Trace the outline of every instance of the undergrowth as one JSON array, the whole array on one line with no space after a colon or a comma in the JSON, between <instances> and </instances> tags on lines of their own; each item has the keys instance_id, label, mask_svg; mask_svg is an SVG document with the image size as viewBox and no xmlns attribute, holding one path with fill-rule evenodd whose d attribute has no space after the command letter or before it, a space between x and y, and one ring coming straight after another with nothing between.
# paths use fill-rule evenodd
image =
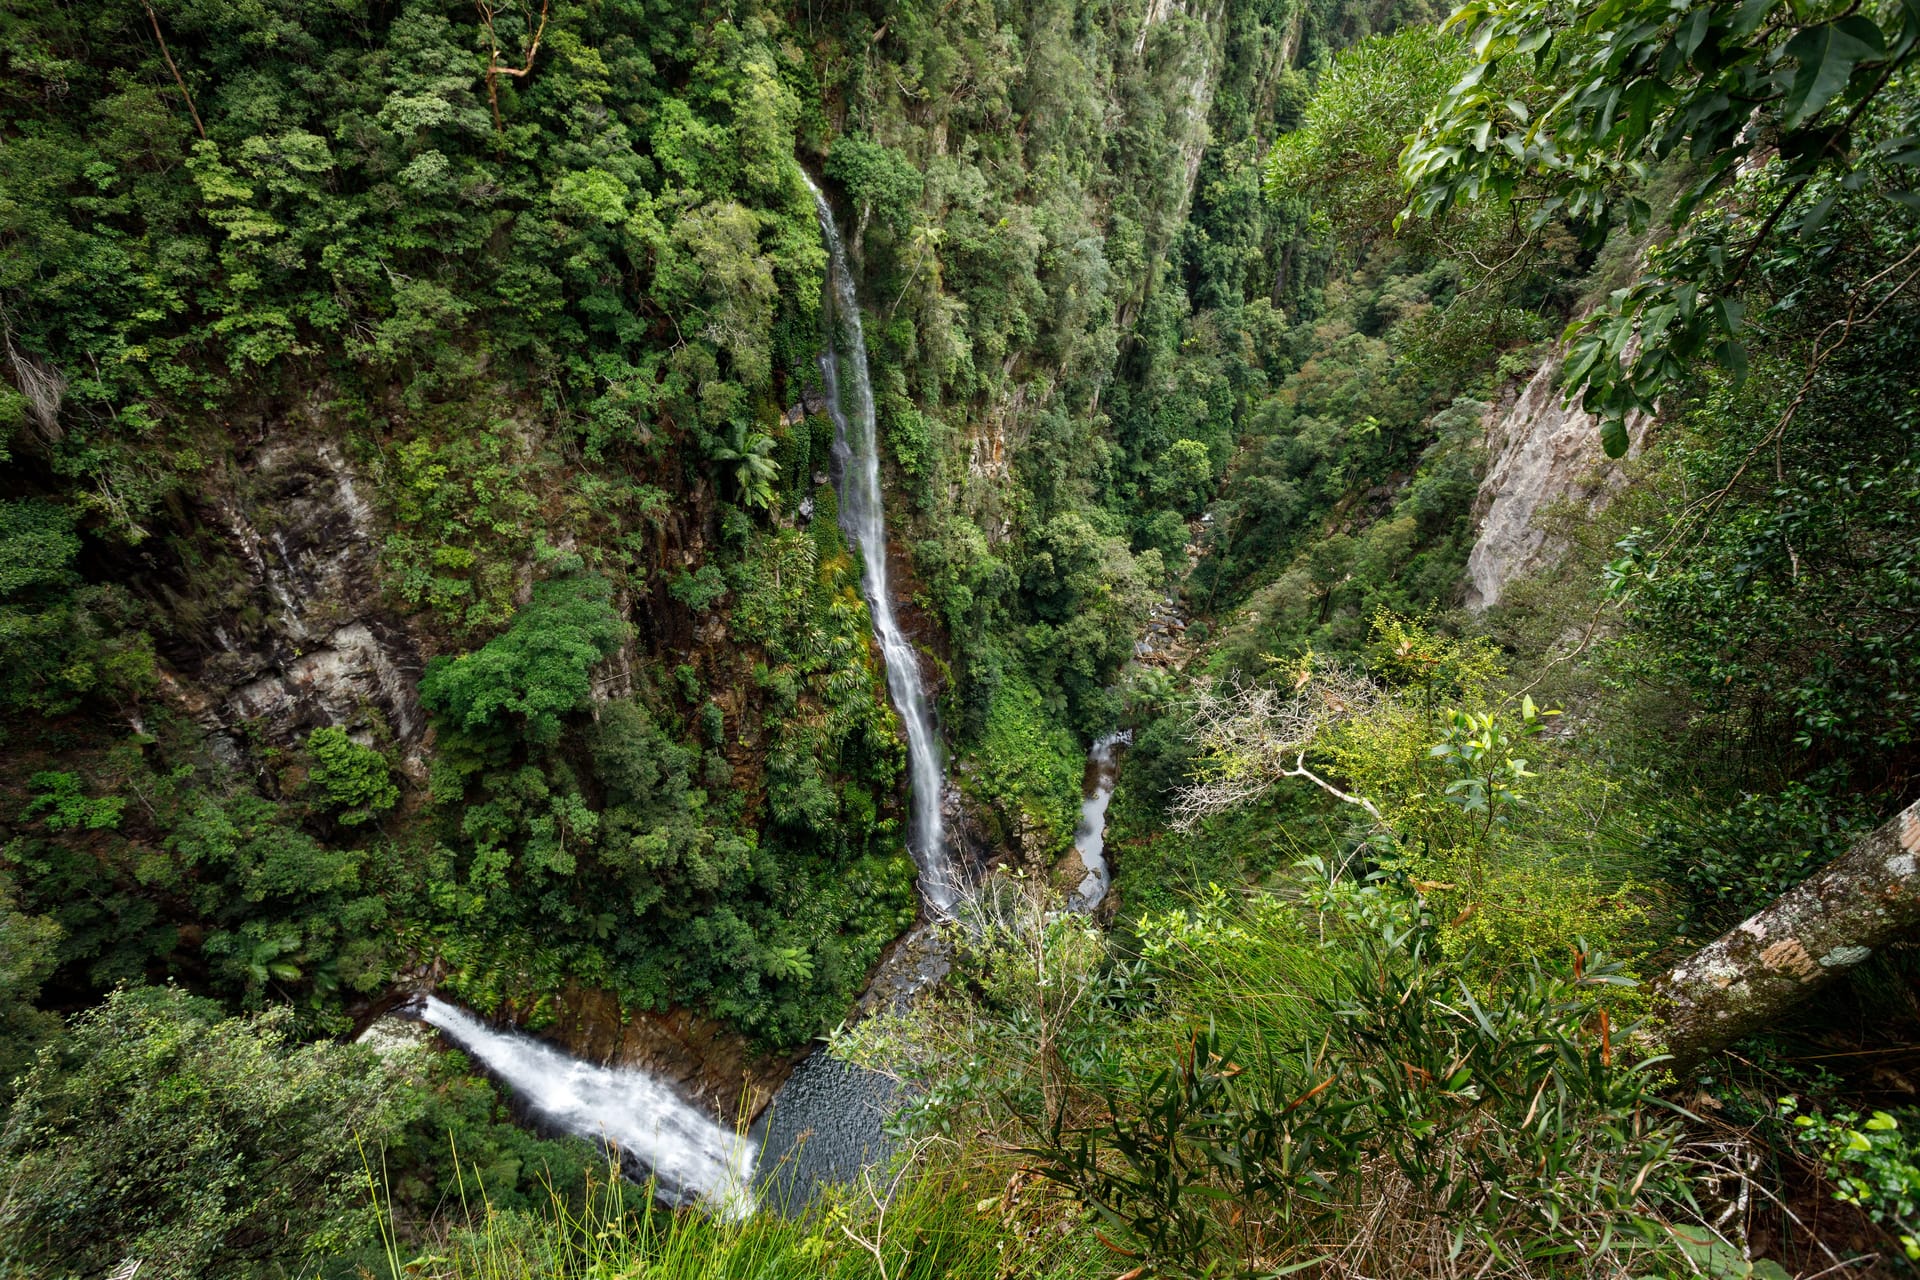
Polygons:
<instances>
[{"instance_id":1,"label":"undergrowth","mask_svg":"<svg viewBox=\"0 0 1920 1280\"><path fill-rule=\"evenodd\" d=\"M384 1210L380 1229L384 1258L382 1273L360 1269L361 1280L726 1280L965 1280L1017 1276L1066 1280L1110 1274L1095 1246L1066 1219L1044 1230L1029 1216L1017 1215L1016 1192L950 1166L930 1165L923 1156L904 1158L890 1169L868 1169L857 1184L834 1188L802 1215L768 1209L734 1222L692 1210L634 1209L632 1190L611 1161L578 1198L555 1191L538 1208L511 1210L496 1209L469 1167L462 1178L458 1211L418 1242L403 1241ZM370 1168L368 1188L376 1207L387 1199Z\"/></svg>"}]
</instances>

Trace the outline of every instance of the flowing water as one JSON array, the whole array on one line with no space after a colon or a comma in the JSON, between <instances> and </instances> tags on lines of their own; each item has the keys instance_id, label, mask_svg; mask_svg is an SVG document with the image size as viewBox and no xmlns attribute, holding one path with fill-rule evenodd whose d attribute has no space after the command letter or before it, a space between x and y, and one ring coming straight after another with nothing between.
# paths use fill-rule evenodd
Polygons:
<instances>
[{"instance_id":1,"label":"flowing water","mask_svg":"<svg viewBox=\"0 0 1920 1280\"><path fill-rule=\"evenodd\" d=\"M787 1209L805 1205L822 1182L847 1180L892 1150L882 1125L897 1096L892 1081L817 1053L801 1064L749 1135L728 1130L645 1072L593 1066L526 1035L502 1031L435 997L427 997L421 1017L466 1051L545 1122L568 1132L607 1143L657 1179L663 1197L677 1203L700 1203L731 1219L753 1213L758 1194ZM941 809L944 781L940 747L916 654L900 629L890 591L873 396L854 284L830 205L808 177L830 261L828 301L834 336L820 360L835 437L834 453L842 529L863 555L862 584L885 665L890 696L906 732L910 768L911 852L918 868L921 891L937 915L949 914L964 886L946 840ZM1104 899L1111 880L1104 852L1104 820L1128 734L1116 732L1097 741L1088 757L1081 818L1074 842L1086 872L1073 897L1074 907L1091 912Z\"/></svg>"},{"instance_id":2,"label":"flowing water","mask_svg":"<svg viewBox=\"0 0 1920 1280\"><path fill-rule=\"evenodd\" d=\"M662 1197L676 1204L700 1203L727 1218L740 1219L754 1211L755 1142L721 1125L643 1072L594 1066L528 1036L494 1029L464 1010L429 995L421 1017L461 1047L546 1122L565 1131L609 1144L657 1178Z\"/></svg>"},{"instance_id":3,"label":"flowing water","mask_svg":"<svg viewBox=\"0 0 1920 1280\"><path fill-rule=\"evenodd\" d=\"M1074 838L1074 846L1080 857L1086 874L1073 895L1072 905L1078 910L1091 911L1104 899L1112 880L1104 852L1105 816L1118 775L1121 749L1131 741L1131 732L1122 731L1101 737L1090 751L1086 768L1080 820Z\"/></svg>"},{"instance_id":4,"label":"flowing water","mask_svg":"<svg viewBox=\"0 0 1920 1280\"><path fill-rule=\"evenodd\" d=\"M835 426L834 452L841 529L859 548L863 562L862 585L883 657L890 696L906 732L910 771L911 853L918 869L921 892L937 914L949 914L962 886L946 842L941 807L944 784L940 747L916 653L899 628L888 581L887 550L876 431L876 413L855 286L831 208L822 191L802 172L814 197L823 239L829 252L828 303L833 335L820 359L828 409Z\"/></svg>"}]
</instances>

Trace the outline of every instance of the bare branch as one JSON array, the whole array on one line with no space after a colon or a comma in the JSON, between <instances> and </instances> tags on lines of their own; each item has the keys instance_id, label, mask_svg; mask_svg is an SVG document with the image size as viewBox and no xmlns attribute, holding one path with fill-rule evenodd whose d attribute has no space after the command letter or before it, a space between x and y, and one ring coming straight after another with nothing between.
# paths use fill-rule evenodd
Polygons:
<instances>
[{"instance_id":1,"label":"bare branch","mask_svg":"<svg viewBox=\"0 0 1920 1280\"><path fill-rule=\"evenodd\" d=\"M1306 754L1329 729L1375 710L1383 699L1380 688L1362 673L1329 666L1304 676L1289 689L1234 681L1223 690L1208 687L1200 692L1188 712L1189 739L1201 749L1202 760L1193 780L1177 796L1172 806L1173 827L1185 831L1205 817L1251 802L1282 778L1304 778L1348 804L1363 808L1377 821L1386 825L1376 806L1362 797L1350 794L1314 774L1305 764Z\"/></svg>"},{"instance_id":2,"label":"bare branch","mask_svg":"<svg viewBox=\"0 0 1920 1280\"><path fill-rule=\"evenodd\" d=\"M517 67L501 63L498 34L495 25L496 6L493 0L475 0L487 35L489 46L488 64L484 74L497 135L504 135L504 128L498 97L498 76L523 78L530 74L548 22L550 0L542 0L538 21L521 66Z\"/></svg>"},{"instance_id":3,"label":"bare branch","mask_svg":"<svg viewBox=\"0 0 1920 1280\"><path fill-rule=\"evenodd\" d=\"M207 134L191 95L177 66L172 58L161 31L157 16L151 4L143 1L143 5L152 25L152 28L166 64L173 75L185 101L199 136L204 140Z\"/></svg>"},{"instance_id":4,"label":"bare branch","mask_svg":"<svg viewBox=\"0 0 1920 1280\"><path fill-rule=\"evenodd\" d=\"M28 402L28 415L33 421L43 442L54 445L62 438L59 414L70 380L50 363L21 350L13 342L13 330L4 312L0 312L0 351L12 372L15 385Z\"/></svg>"}]
</instances>

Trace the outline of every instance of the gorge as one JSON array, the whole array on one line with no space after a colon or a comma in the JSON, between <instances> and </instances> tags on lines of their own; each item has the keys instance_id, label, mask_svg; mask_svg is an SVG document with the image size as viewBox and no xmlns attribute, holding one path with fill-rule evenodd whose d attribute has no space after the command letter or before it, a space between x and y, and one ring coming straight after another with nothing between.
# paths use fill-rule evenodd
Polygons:
<instances>
[{"instance_id":1,"label":"gorge","mask_svg":"<svg viewBox=\"0 0 1920 1280\"><path fill-rule=\"evenodd\" d=\"M874 1280L1246 1280L1278 1274L1540 1280L1905 1274L1918 1215L1919 662L1920 12L1911 5L1562 0L1435 7L1420 0L854 0L835 6L701 0L97 0L6 9L0 99L0 1278L544 1280L564 1276Z\"/></svg>"},{"instance_id":2,"label":"gorge","mask_svg":"<svg viewBox=\"0 0 1920 1280\"><path fill-rule=\"evenodd\" d=\"M639 1069L594 1067L535 1040L489 1028L472 1014L429 995L422 1014L552 1126L592 1141L605 1142L658 1184L660 1196L672 1203L698 1203L732 1217L751 1212L756 1161L795 1161L795 1171L782 1176L783 1197L802 1203L811 1198L819 1177L846 1178L886 1152L876 1087L853 1070L809 1056L768 1104L775 1150L763 1157L761 1116L738 1117L736 1123L756 1125L750 1133L733 1133ZM916 652L899 627L888 580L886 527L874 407L857 292L830 203L805 172L801 173L818 208L821 236L829 255L826 340L820 358L826 411L834 422L834 470L841 524L862 556L861 582L909 758L910 850L917 866L919 891L936 917L951 913L965 887L941 823L943 776L941 752ZM1105 890L1105 865L1098 861L1099 822L1112 781L1110 737L1095 748L1107 765L1099 803L1089 800L1081 838L1093 851L1080 897L1090 909ZM847 1141L848 1112L871 1114L850 1130L872 1149Z\"/></svg>"}]
</instances>

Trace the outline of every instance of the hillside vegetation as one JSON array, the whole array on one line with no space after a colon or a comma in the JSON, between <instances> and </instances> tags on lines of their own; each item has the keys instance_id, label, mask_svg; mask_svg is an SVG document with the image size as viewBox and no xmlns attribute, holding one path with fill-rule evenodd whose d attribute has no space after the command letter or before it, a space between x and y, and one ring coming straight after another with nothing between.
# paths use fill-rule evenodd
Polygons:
<instances>
[{"instance_id":1,"label":"hillside vegetation","mask_svg":"<svg viewBox=\"0 0 1920 1280\"><path fill-rule=\"evenodd\" d=\"M0 1277L1247 1276L1894 1276L1920 1264L1915 976L1907 946L1810 958L1848 976L1711 1057L1664 1059L1662 973L1824 867L1920 796L1920 114L1913 5L1471 0L1450 14L1411 0L866 2L825 10L670 1L106 0L0 9ZM658 1206L584 1141L534 1132L460 1053L351 1043L404 992L430 988L496 1018L559 1034L580 1007L699 1035L712 1073L779 1063L811 1041L905 1083L895 1158L801 1212L730 1222ZM942 927L953 973L917 1006L843 1023L883 953L921 914L906 849L906 753L835 495L821 371L827 258L805 174L827 190L857 273L878 413L896 594L939 705L957 847L981 885ZM1105 830L1114 891L1091 917L1060 897L1090 743L1131 732Z\"/></svg>"}]
</instances>

